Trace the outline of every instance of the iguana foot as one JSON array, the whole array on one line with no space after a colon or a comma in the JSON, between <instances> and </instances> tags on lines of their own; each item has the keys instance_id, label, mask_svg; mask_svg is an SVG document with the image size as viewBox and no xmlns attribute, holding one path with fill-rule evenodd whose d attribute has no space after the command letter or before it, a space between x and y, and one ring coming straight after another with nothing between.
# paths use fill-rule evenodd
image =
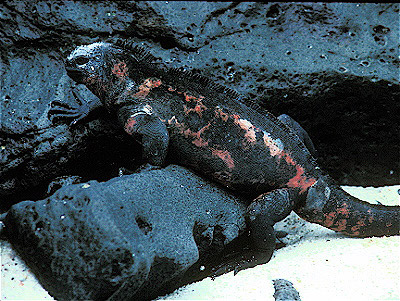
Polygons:
<instances>
[{"instance_id":1,"label":"iguana foot","mask_svg":"<svg viewBox=\"0 0 400 301\"><path fill-rule=\"evenodd\" d=\"M254 267L260 264L263 264L269 262L272 256L272 253L268 254L261 252L248 249L246 250L242 250L230 255L231 259L227 259L222 263L212 269L212 273L211 277L214 278L229 272L234 271L234 275L243 270Z\"/></svg>"},{"instance_id":2,"label":"iguana foot","mask_svg":"<svg viewBox=\"0 0 400 301\"><path fill-rule=\"evenodd\" d=\"M286 246L287 244L281 240L281 239L286 237L288 234L289 233L282 230L278 230L280 231L275 231L276 242L275 249L280 249Z\"/></svg>"},{"instance_id":3,"label":"iguana foot","mask_svg":"<svg viewBox=\"0 0 400 301\"><path fill-rule=\"evenodd\" d=\"M69 126L76 124L81 120L89 115L90 109L89 105L84 101L82 96L74 89L72 89L72 93L76 101L76 105L75 106L55 100L50 103L50 109L48 113L48 117L51 122L54 122L54 120L63 119L72 120Z\"/></svg>"}]
</instances>

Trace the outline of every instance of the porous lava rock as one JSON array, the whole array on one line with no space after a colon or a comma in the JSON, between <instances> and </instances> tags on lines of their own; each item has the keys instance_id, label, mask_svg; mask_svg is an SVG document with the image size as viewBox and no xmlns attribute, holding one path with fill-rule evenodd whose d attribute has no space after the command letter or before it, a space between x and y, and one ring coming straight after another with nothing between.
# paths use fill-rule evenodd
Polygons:
<instances>
[{"instance_id":1,"label":"porous lava rock","mask_svg":"<svg viewBox=\"0 0 400 301\"><path fill-rule=\"evenodd\" d=\"M211 258L221 253L225 246L245 230L244 216L246 207L241 201L182 167L171 165L163 169L151 170L115 178L101 183L93 180L85 183L64 186L49 197L40 201L26 201L13 205L7 214L4 222L7 236L13 245L50 294L58 300L134 300L145 300L157 297L161 293L177 287L181 282L180 277L200 259L207 266L207 258ZM203 273L198 269L198 274Z\"/></svg>"}]
</instances>

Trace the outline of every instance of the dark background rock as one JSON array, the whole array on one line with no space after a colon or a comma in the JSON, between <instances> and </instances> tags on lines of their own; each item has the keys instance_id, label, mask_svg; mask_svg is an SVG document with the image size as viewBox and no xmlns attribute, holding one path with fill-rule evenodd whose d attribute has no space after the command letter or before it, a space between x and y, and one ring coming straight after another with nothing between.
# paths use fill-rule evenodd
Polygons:
<instances>
[{"instance_id":1,"label":"dark background rock","mask_svg":"<svg viewBox=\"0 0 400 301\"><path fill-rule=\"evenodd\" d=\"M140 157L138 149L123 153L130 145L121 135L106 141L97 122L108 123L113 119L105 114L93 119L96 134L89 133L87 145L93 152L81 151L73 145L73 138L62 138L62 132L56 134L64 152L68 149L68 156L55 156L67 158L64 168L54 159L45 161L45 173L36 162L32 167L29 162L34 152L32 145L40 149L47 148L41 143L23 142L32 130L53 131L46 117L49 102L56 99L71 101L71 83L65 74L63 59L77 45L118 37L130 39L142 44L168 66L194 70L242 93L247 102L269 110L276 115L287 113L299 122L310 134L318 151L318 160L323 168L342 184L363 185L382 185L399 183L399 86L399 34L398 21L399 5L395 3L378 4L334 3L170 2L97 1L88 2L28 1L5 1L0 6L0 64L1 80L0 157L1 199L11 203L27 198L41 198L33 193L45 191L46 184L55 176L85 173L86 179L109 179L115 175L119 167ZM68 128L64 127L55 131L64 131L69 136ZM78 172L71 167L83 166Z\"/></svg>"},{"instance_id":2,"label":"dark background rock","mask_svg":"<svg viewBox=\"0 0 400 301\"><path fill-rule=\"evenodd\" d=\"M245 231L245 218L246 205L208 181L204 180L182 167L171 165L163 169L153 170L116 178L100 183L96 181L65 186L48 198L37 202L27 201L16 204L9 211L4 222L7 235L12 243L49 293L58 300L105 300L113 294L113 300L145 300L157 297L193 280L193 278L183 277L185 272L196 263L197 277L204 278L210 270L209 260L221 254L226 245ZM202 264L206 265L208 270L199 268Z\"/></svg>"},{"instance_id":3,"label":"dark background rock","mask_svg":"<svg viewBox=\"0 0 400 301\"><path fill-rule=\"evenodd\" d=\"M27 199L33 200L42 199L46 196L48 184L57 177L68 175L79 175L85 180L96 179L100 181L106 180L119 175L119 168L123 167L133 171L142 161L131 154L140 154L140 145L134 140L129 138L119 126L113 122L107 114L100 114L104 118L99 118L98 114L94 120L87 120L87 123L72 127L65 124L61 124L24 132L0 135L1 148L0 152L1 158L0 181L0 208L4 210L14 203ZM16 109L16 115L20 115L20 111Z\"/></svg>"}]
</instances>

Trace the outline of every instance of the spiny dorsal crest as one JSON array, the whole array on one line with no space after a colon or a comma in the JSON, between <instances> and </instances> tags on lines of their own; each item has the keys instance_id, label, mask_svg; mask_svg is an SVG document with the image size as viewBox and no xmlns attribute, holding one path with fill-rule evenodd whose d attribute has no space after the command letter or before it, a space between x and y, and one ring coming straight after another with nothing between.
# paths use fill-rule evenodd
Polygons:
<instances>
[{"instance_id":1,"label":"spiny dorsal crest","mask_svg":"<svg viewBox=\"0 0 400 301\"><path fill-rule=\"evenodd\" d=\"M142 47L136 44L135 42L122 39L117 39L113 44L119 48L129 51L130 54L139 62L153 63L156 59L156 57L155 57Z\"/></svg>"},{"instance_id":2,"label":"spiny dorsal crest","mask_svg":"<svg viewBox=\"0 0 400 301\"><path fill-rule=\"evenodd\" d=\"M190 87L195 90L197 90L200 94L206 90L211 91L215 93L222 93L232 99L241 100L241 95L235 91L220 84L216 83L211 79L199 74L192 71L185 71L180 68L172 68L167 71L169 78L175 79L175 81L181 81L182 86Z\"/></svg>"},{"instance_id":3,"label":"spiny dorsal crest","mask_svg":"<svg viewBox=\"0 0 400 301\"><path fill-rule=\"evenodd\" d=\"M216 93L221 93L225 94L232 99L240 100L242 96L235 91L217 83L210 79L197 73L190 71L185 71L180 68L170 68L167 72L169 78L180 83L181 86L191 87L191 88L200 92L207 90L212 91ZM133 57L133 58L139 62L142 62L153 65L157 58L151 54L146 50L142 47L137 45L135 42L122 39L118 39L112 43L117 47L128 51Z\"/></svg>"}]
</instances>

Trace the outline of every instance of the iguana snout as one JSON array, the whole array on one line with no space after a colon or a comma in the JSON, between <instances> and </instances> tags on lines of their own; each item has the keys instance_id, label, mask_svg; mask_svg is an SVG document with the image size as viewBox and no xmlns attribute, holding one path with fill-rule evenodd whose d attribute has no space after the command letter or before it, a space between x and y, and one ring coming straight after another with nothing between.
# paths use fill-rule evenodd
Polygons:
<instances>
[{"instance_id":1,"label":"iguana snout","mask_svg":"<svg viewBox=\"0 0 400 301\"><path fill-rule=\"evenodd\" d=\"M99 80L99 75L104 73L104 68L106 68L105 60L106 50L110 45L107 43L92 43L94 44L80 46L75 49L67 58L65 62L65 66L67 73L72 79L78 83L85 84L93 84Z\"/></svg>"}]
</instances>

